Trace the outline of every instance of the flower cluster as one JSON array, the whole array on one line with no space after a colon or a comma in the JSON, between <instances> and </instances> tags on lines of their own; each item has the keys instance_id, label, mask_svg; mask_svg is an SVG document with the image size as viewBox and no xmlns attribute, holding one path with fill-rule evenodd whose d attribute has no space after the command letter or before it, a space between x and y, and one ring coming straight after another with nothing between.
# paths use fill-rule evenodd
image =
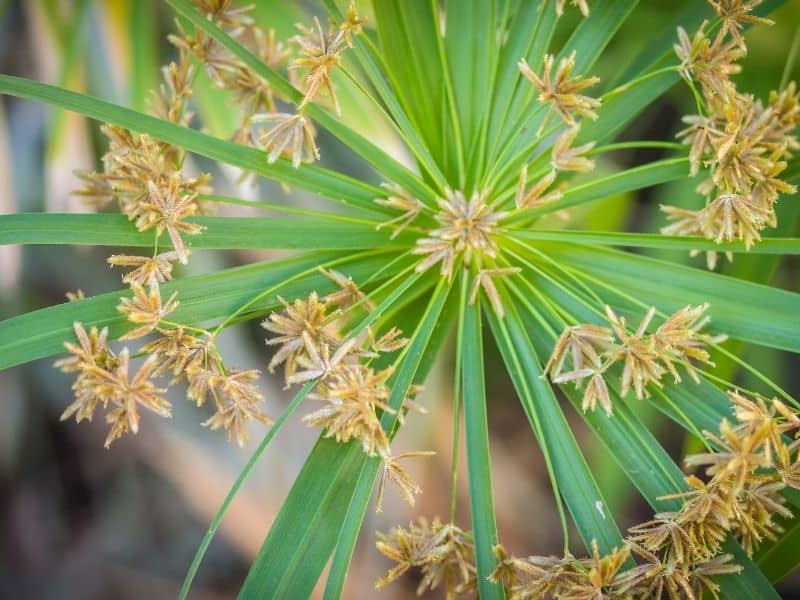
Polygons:
<instances>
[{"instance_id":1,"label":"flower cluster","mask_svg":"<svg viewBox=\"0 0 800 600\"><path fill-rule=\"evenodd\" d=\"M113 255L108 260L109 265L131 268L121 279L131 287L132 297L122 299L117 309L134 327L119 339L132 340L156 333L159 337L139 349L148 358L131 382L127 381L129 349L106 364L92 364L84 358L91 355L85 344L103 341L103 352L113 357L106 345L106 333L98 334L93 327L88 339L81 323L74 326L81 347L66 343L69 352L84 359L57 362L61 369L80 373L73 387L77 398L63 415L90 420L96 406L117 406L106 418L112 426L106 445L127 431L138 432L137 403L160 415L169 416L169 403L157 396L167 390L154 388L150 378L171 374L171 385L184 380L189 398L202 407L211 396L215 411L203 424L212 429L223 428L241 447L248 439L246 424L251 418L269 425L272 421L258 408L263 399L256 382L260 371L227 369L215 345L215 334L166 320L179 305L176 292L163 301L160 284L172 279L174 260L186 264L189 254L182 236L199 234L203 228L187 218L207 211L197 197L209 191L209 174L189 178L184 172L185 152L179 148L111 125L102 127L109 142L102 173L79 174L86 184L78 193L98 207L114 200L140 231L155 230L155 247L165 232L174 249L149 256ZM192 38L184 33L170 38L179 49L179 59L163 69L164 82L153 98L152 109L157 116L187 127L193 117L187 107L194 75L189 56L199 58L217 87L237 90L239 103L247 107L245 120L264 107L274 107L270 86L232 58L210 38L198 32ZM274 41L274 35L259 32L248 15L249 8L232 8L230 0L196 0L198 8L234 36L249 35L262 50L259 55L271 65L285 53Z\"/></svg>"},{"instance_id":2,"label":"flower cluster","mask_svg":"<svg viewBox=\"0 0 800 600\"><path fill-rule=\"evenodd\" d=\"M638 399L650 396L647 387L651 383L661 388L661 378L669 372L678 383L681 379L676 365L681 365L693 380L700 381L692 361L712 365L706 346L724 341L725 336L713 336L700 332L711 319L704 315L709 305L687 306L669 316L651 335L646 332L655 314L655 308L650 309L634 333L628 331L625 318L617 315L606 305L606 314L609 325L580 324L567 327L556 342L544 370L556 384L574 381L578 385L585 379L589 380L583 397L582 410L594 410L598 402L609 416L613 411L606 380L607 372L615 365L621 363L623 367L620 379L620 395L625 396L632 387ZM566 367L569 360L571 368Z\"/></svg>"},{"instance_id":3,"label":"flower cluster","mask_svg":"<svg viewBox=\"0 0 800 600\"><path fill-rule=\"evenodd\" d=\"M367 455L380 457L383 467L376 510L380 510L386 481L391 481L397 486L408 503L413 506L415 497L421 490L398 461L409 457L430 455L430 452L412 452L391 456L389 430L380 418L385 414L393 415L401 425L408 409L423 410L409 397L404 398L399 407L390 405L392 391L388 384L393 372L392 366L377 370L369 365L369 361L400 350L409 342L398 328L392 327L377 339L369 326L356 335L344 333L354 308L369 313L375 307L351 279L333 270L321 270L339 289L321 298L316 292L292 302L279 298L284 309L270 314L261 326L273 335L266 343L278 347L269 364L270 371L283 364L286 386L316 381L315 391L308 398L321 402L322 406L302 418L303 422L312 427L320 427L325 437L332 438L341 443L358 442ZM408 394L413 397L420 390L413 385Z\"/></svg>"},{"instance_id":4,"label":"flower cluster","mask_svg":"<svg viewBox=\"0 0 800 600\"><path fill-rule=\"evenodd\" d=\"M528 186L528 164L523 165L519 177L515 199L515 210L520 211L536 208L558 200L562 197L564 182L554 187L559 172L574 172L585 173L594 170L595 162L585 155L594 148L595 143L590 141L573 147L580 132L580 119L586 117L595 120L599 117L595 111L601 104L599 100L580 94L582 90L599 82L597 77L571 76L575 63L575 50L570 55L561 59L555 74L552 74L554 59L552 55L545 55L543 72L541 77L532 70L525 60L521 59L518 66L521 72L539 92L539 102L549 106L549 110L539 127L538 135L542 135L552 111L558 114L567 127L556 137L551 150L550 170ZM581 1L581 11L588 15L588 7ZM557 10L560 15L564 2L557 4Z\"/></svg>"},{"instance_id":5,"label":"flower cluster","mask_svg":"<svg viewBox=\"0 0 800 600\"><path fill-rule=\"evenodd\" d=\"M312 162L319 159L319 151L315 142L315 130L312 122L304 113L309 103L316 101L321 90L326 89L338 115L341 111L331 76L341 62L341 55L348 48L352 47L352 35L360 32L364 19L357 14L355 5L351 3L342 22L336 25L332 20L326 32L315 16L314 27L298 26L300 34L290 40L299 48L300 56L293 59L289 68L291 73L301 70L305 71L300 86L304 94L295 113L273 112L256 116L254 122L267 122L273 125L259 136L258 145L268 151L268 162L274 162L280 155L291 157L295 169L303 162Z\"/></svg>"},{"instance_id":6,"label":"flower cluster","mask_svg":"<svg viewBox=\"0 0 800 600\"><path fill-rule=\"evenodd\" d=\"M741 239L747 250L760 239L760 230L777 225L774 207L780 195L794 193L796 188L779 178L787 165L786 161L800 145L793 132L800 123L800 95L793 81L781 91L771 92L766 106L749 94L738 91L730 76L741 71L737 61L746 54L746 45L739 31L745 23L772 23L748 14L761 1L723 0L712 3L723 24L712 41L706 31L708 24L704 22L691 39L683 29L678 30L679 44L675 46L684 79L694 88L695 82L699 84L698 103L701 114L683 117L687 128L677 134L689 147L690 173L694 175L707 168L709 176L696 189L708 199L704 208L695 211L667 205L661 208L673 223L663 228L662 233L673 235L698 235L719 243ZM708 269L715 268L718 258L716 250L707 253Z\"/></svg>"},{"instance_id":7,"label":"flower cluster","mask_svg":"<svg viewBox=\"0 0 800 600\"><path fill-rule=\"evenodd\" d=\"M376 588L381 588L397 579L412 568L420 568L422 575L422 579L417 590L418 595L442 586L448 598L475 590L476 584L476 574L473 543L472 536L452 523L443 524L437 517L431 523L421 517L416 524L412 522L407 529L395 527L387 534L379 533L376 547L382 553L397 564L376 582Z\"/></svg>"},{"instance_id":8,"label":"flower cluster","mask_svg":"<svg viewBox=\"0 0 800 600\"><path fill-rule=\"evenodd\" d=\"M689 456L685 462L690 467L705 467L706 482L693 474L685 478L690 491L663 498L684 501L678 510L656 514L651 521L632 527L625 545L602 557L593 543L591 558L584 559L535 556L522 559L508 556L500 545L495 550L499 563L491 579L503 584L510 599L577 598L680 598L699 599L705 591L718 598L719 587L713 577L740 572L741 567L733 563L733 555L722 552L722 543L731 535L751 555L763 539L774 539L781 529L775 517L792 517L779 492L786 487L800 489L800 439L800 417L778 400L750 399L735 390L728 393L733 403L735 424L723 421L718 435L704 433L716 451ZM626 567L628 558L638 559L634 566Z\"/></svg>"},{"instance_id":9,"label":"flower cluster","mask_svg":"<svg viewBox=\"0 0 800 600\"><path fill-rule=\"evenodd\" d=\"M75 415L76 421L89 420L98 406L115 408L105 416L112 428L106 441L106 446L126 432L138 433L139 417L137 406L141 406L163 417L171 416L171 404L162 397L167 389L154 387L152 378L171 374L170 386L184 379L187 386L187 397L202 407L210 395L213 400L215 413L202 424L213 429L223 428L242 447L248 439L246 424L251 418L270 425L271 421L257 406L263 399L256 382L260 371L226 369L214 344L213 335L205 334L201 339L189 334L180 326L163 326L162 317L178 303L172 298L165 304L161 303L158 287L154 286L147 292L139 284L134 284L135 295L133 299L124 299L121 309L130 319L141 326L120 339L138 338L156 330L160 337L141 347L140 352L148 357L132 379L128 376L130 350L126 347L117 356L108 348L106 327L100 332L93 326L88 335L81 323L75 323L74 328L79 345L64 343L71 357L57 361L56 366L66 373L77 372L77 378L72 387L76 398L63 413L62 420Z\"/></svg>"},{"instance_id":10,"label":"flower cluster","mask_svg":"<svg viewBox=\"0 0 800 600\"><path fill-rule=\"evenodd\" d=\"M479 266L483 259L497 257L497 247L492 237L498 223L506 214L488 203L485 195L475 191L468 201L461 191L446 190L446 197L438 200L439 211L434 215L441 227L428 232L428 237L418 238L413 254L425 255L416 268L417 272L422 272L441 262L440 275L452 279L458 258L463 260L464 267L470 265L474 258Z\"/></svg>"},{"instance_id":11,"label":"flower cluster","mask_svg":"<svg viewBox=\"0 0 800 600\"><path fill-rule=\"evenodd\" d=\"M193 0L196 7L233 39L247 48L270 70L279 78L281 70L287 69L291 83L300 88L303 95L295 112L280 112L277 102L291 103L290 84L284 87L272 83L233 53L201 30L190 34L181 28L180 35L173 35L168 38L182 52L189 53L202 63L214 86L233 94L233 99L241 108L241 122L233 137L236 142L252 145L267 151L267 161L272 163L283 157L290 158L294 167L319 159L315 127L304 111L309 103L317 101L321 91L327 90L337 115L341 112L331 75L340 64L342 53L353 45L352 36L359 33L365 20L357 14L354 3L349 6L341 23L332 23L326 31L316 17L313 28L298 24L299 33L290 40L294 48L277 41L274 30L263 31L248 14L254 7L232 8L232 0ZM295 74L299 71L304 73L298 82Z\"/></svg>"},{"instance_id":12,"label":"flower cluster","mask_svg":"<svg viewBox=\"0 0 800 600\"><path fill-rule=\"evenodd\" d=\"M275 112L277 93L269 82L248 66L240 59L202 31L196 30L190 34L178 24L180 35L169 35L168 39L181 53L193 56L203 67L214 87L233 93L236 104L241 108L241 121L233 139L242 143L256 143L252 129L254 117L263 112ZM272 69L278 69L285 65L289 57L289 51L282 42L277 41L273 30L265 31L260 28L249 14L253 6L234 8L232 0L194 0L195 7L234 39L245 46L266 65Z\"/></svg>"},{"instance_id":13,"label":"flower cluster","mask_svg":"<svg viewBox=\"0 0 800 600\"><path fill-rule=\"evenodd\" d=\"M91 205L100 208L114 202L136 226L139 231L155 230L157 238L166 231L175 252L151 259L140 257L119 257L114 264L123 265L126 260L131 267L136 260L141 259L137 265L159 280L168 279L172 268L164 264L176 259L185 265L189 255L182 236L200 234L204 228L186 219L207 212L207 207L199 201L198 196L209 192L210 175L189 176L184 172L185 150L157 140L145 134L136 134L114 125L102 125L101 130L108 140L109 146L103 158L103 172L77 173L85 186L75 193ZM187 57L182 53L178 62L172 63L164 69L164 83L153 104L155 113L176 123L186 126L191 118L186 106L191 93L192 68ZM143 276L137 275L135 279L144 284Z\"/></svg>"},{"instance_id":14,"label":"flower cluster","mask_svg":"<svg viewBox=\"0 0 800 600\"><path fill-rule=\"evenodd\" d=\"M84 420L91 421L95 411L99 406L106 410L106 422L112 426L104 443L107 448L116 439L128 431L138 432L140 417L139 409L144 408L162 417L171 417L171 404L162 397L165 390L156 388L150 378L158 363L155 357L149 358L132 378L129 374L129 354L127 348L117 355L112 352L107 344L108 329L99 330L93 326L88 334L80 323L74 323L74 331L79 344L65 343L66 347L71 356L56 362L56 366L66 373L78 373L72 388L76 398L62 413L61 420L66 420L74 415L78 423Z\"/></svg>"}]
</instances>

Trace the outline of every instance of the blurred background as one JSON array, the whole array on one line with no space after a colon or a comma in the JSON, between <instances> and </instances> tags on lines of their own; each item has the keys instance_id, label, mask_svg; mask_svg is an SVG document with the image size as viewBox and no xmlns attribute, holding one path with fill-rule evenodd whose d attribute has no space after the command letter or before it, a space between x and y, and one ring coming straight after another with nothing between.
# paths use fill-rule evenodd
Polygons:
<instances>
[{"instance_id":1,"label":"blurred background","mask_svg":"<svg viewBox=\"0 0 800 600\"><path fill-rule=\"evenodd\" d=\"M52 368L51 358L0 372L0 598L174 598L206 527L263 432L253 427L251 444L242 450L198 424L207 416L176 395L172 420L145 417L141 431L104 450L105 423L59 423L59 416L71 399L71 379ZM145 111L148 92L160 83L160 67L176 54L165 38L175 27L169 9L157 0L0 0L0 72L58 84ZM105 145L95 122L28 102L0 97L0 212L86 210L72 193L80 185L73 170L97 168ZM542 458L494 347L486 350L493 473L500 538L515 555L560 553L560 530ZM447 515L452 426L452 370L449 351L431 373L422 400L431 414L412 415L394 447L396 451L435 449L436 457L408 461L407 466L424 491L413 511L389 492L382 514L368 513L348 581L346 597L413 598L415 579L408 576L376 595L372 584L390 565L374 548L375 534L417 516ZM200 569L191 598L233 598L317 434L299 423L303 408L270 447L233 504ZM89 295L120 289L119 274L106 266L109 247L0 247L0 319L66 301L64 293L80 289ZM613 197L559 217L558 226L655 232L663 223L659 202L696 207L700 201L689 179L643 192ZM800 24L800 2L790 1L774 16L777 26L748 32L749 51L738 85L764 98L780 83L788 52ZM622 529L648 518L651 512L570 406L565 411ZM644 0L600 60L595 73L609 81L684 3ZM331 209L317 198L263 181L241 183L238 171L197 159L194 168L212 171L216 193ZM689 92L678 85L623 132L622 139L671 139L681 127L680 116L693 111ZM761 256L742 256L721 268L728 274L800 292L800 264L796 259ZM220 348L231 364L263 370L271 352L264 347L264 333L255 322L227 330ZM404 160L404 150L378 116L359 104L358 93L340 79L344 119ZM322 14L317 4L286 0L259 3L253 15L265 29L273 28L282 40L294 34L294 22L309 22L311 14ZM218 136L229 136L235 126L231 105L200 76L195 93L196 124ZM767 349L744 347L743 356L795 396L800 396L798 357ZM178 275L182 277L278 256L275 252L198 252ZM322 164L374 182L377 177L348 151L321 133ZM641 413L677 460L696 443L642 402ZM780 235L798 235L799 197L783 199L779 207ZM656 152L617 154L598 165L599 175L660 157ZM278 414L289 400L278 379L262 378L269 413ZM800 597L800 578L794 573L779 584L784 598ZM718 367L736 381L763 391L758 383L721 361ZM468 528L466 477L460 477L460 523ZM561 41L575 24L577 11L570 10L560 26ZM662 256L702 267L703 259L671 253ZM224 214L247 214L247 208L224 206Z\"/></svg>"}]
</instances>

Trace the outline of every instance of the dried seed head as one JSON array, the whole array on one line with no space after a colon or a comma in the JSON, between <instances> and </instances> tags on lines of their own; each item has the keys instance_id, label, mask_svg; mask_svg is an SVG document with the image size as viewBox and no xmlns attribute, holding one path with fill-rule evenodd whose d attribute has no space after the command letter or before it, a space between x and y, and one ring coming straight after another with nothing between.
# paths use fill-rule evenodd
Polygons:
<instances>
[{"instance_id":1,"label":"dried seed head","mask_svg":"<svg viewBox=\"0 0 800 600\"><path fill-rule=\"evenodd\" d=\"M107 368L114 365L114 356L108 346L108 327L99 330L93 326L88 334L81 322L74 322L73 329L79 344L77 346L70 342L65 342L64 346L72 356L68 358L58 360L54 363L55 367L66 373L86 370L87 368L97 366Z\"/></svg>"},{"instance_id":2,"label":"dried seed head","mask_svg":"<svg viewBox=\"0 0 800 600\"><path fill-rule=\"evenodd\" d=\"M410 339L403 337L402 331L396 327L391 327L386 333L376 340L371 329L367 329L370 341L370 346L375 353L391 353L401 349L407 345Z\"/></svg>"},{"instance_id":3,"label":"dried seed head","mask_svg":"<svg viewBox=\"0 0 800 600\"><path fill-rule=\"evenodd\" d=\"M329 294L323 298L323 302L343 310L348 309L356 305L360 306L368 312L372 312L375 308L375 304L361 291L358 285L354 282L352 278L332 269L325 269L321 267L319 269L322 274L338 286L339 290Z\"/></svg>"},{"instance_id":4,"label":"dried seed head","mask_svg":"<svg viewBox=\"0 0 800 600\"><path fill-rule=\"evenodd\" d=\"M499 294L493 280L494 277L501 277L520 273L521 269L517 267L506 267L502 268L480 269L474 278L469 297L469 303L472 304L476 301L479 291L482 289L489 300L496 315L502 319L504 315L504 311Z\"/></svg>"},{"instance_id":5,"label":"dried seed head","mask_svg":"<svg viewBox=\"0 0 800 600\"><path fill-rule=\"evenodd\" d=\"M747 24L773 25L775 21L749 14L752 10L761 4L764 0L709 0L716 13L722 20L722 25L721 34L729 33L740 46L746 50L745 43L739 31Z\"/></svg>"},{"instance_id":6,"label":"dried seed head","mask_svg":"<svg viewBox=\"0 0 800 600\"><path fill-rule=\"evenodd\" d=\"M394 412L386 403L391 393L385 382L391 374L391 368L377 372L359 363L351 365L339 365L328 373L324 381L312 397L325 403L322 408L304 417L303 421L308 425L322 427L326 437L332 437L341 443L346 443L353 439L359 440L365 453L371 455L390 456L389 441L375 409Z\"/></svg>"},{"instance_id":7,"label":"dried seed head","mask_svg":"<svg viewBox=\"0 0 800 600\"><path fill-rule=\"evenodd\" d=\"M474 588L476 584L472 536L453 524L444 525L436 518L430 524L425 518L419 518L418 524L410 523L407 530L397 526L387 534L378 533L376 546L379 551L398 564L376 582L376 588L381 588L395 580L411 568L416 567L421 569L422 580L417 590L418 595L442 586L448 598L467 592Z\"/></svg>"},{"instance_id":8,"label":"dried seed head","mask_svg":"<svg viewBox=\"0 0 800 600\"><path fill-rule=\"evenodd\" d=\"M75 292L69 291L64 294L68 302L73 302L84 299L86 298L85 294L82 289L77 289Z\"/></svg>"},{"instance_id":9,"label":"dried seed head","mask_svg":"<svg viewBox=\"0 0 800 600\"><path fill-rule=\"evenodd\" d=\"M737 63L744 55L744 49L733 41L725 41L724 36L721 32L716 36L713 42L706 36L705 29L708 24L705 20L691 39L683 28L679 27L677 31L679 43L674 46L675 53L681 61L680 71L683 77L690 81L696 81L700 83L706 96L710 97L716 95L723 96L728 93L731 83L729 77L741 72L741 67Z\"/></svg>"},{"instance_id":10,"label":"dried seed head","mask_svg":"<svg viewBox=\"0 0 800 600\"><path fill-rule=\"evenodd\" d=\"M578 385L585 379L589 380L583 399L582 410L594 410L598 402L609 416L613 412L605 376L613 364L622 363L623 367L620 383L620 393L624 396L632 386L638 399L649 396L647 386L651 384L661 387L661 378L669 371L679 383L680 377L675 363L682 365L694 380L699 380L692 361L711 364L706 346L723 341L726 336L719 335L713 336L700 332L710 319L703 315L709 306L705 304L696 307L686 306L667 318L654 333L647 335L646 331L655 313L655 308L650 309L634 334L628 331L625 319L606 306L606 314L611 328L586 324L566 328L554 345L553 350L544 370L554 383L567 383L573 381Z\"/></svg>"},{"instance_id":11,"label":"dried seed head","mask_svg":"<svg viewBox=\"0 0 800 600\"><path fill-rule=\"evenodd\" d=\"M290 69L309 69L303 81L305 93L305 97L297 109L301 110L308 103L314 100L320 90L324 87L328 92L333 103L337 115L341 113L339 103L331 77L332 73L341 61L341 54L348 47L352 45L351 35L359 32L363 21L356 13L352 3L342 27L331 26L327 32L323 31L322 27L318 18L314 17L314 27L310 28L297 24L301 34L291 39L297 44L301 53L301 57L294 60Z\"/></svg>"},{"instance_id":12,"label":"dried seed head","mask_svg":"<svg viewBox=\"0 0 800 600\"><path fill-rule=\"evenodd\" d=\"M578 7L580 11L584 17L589 17L589 8L586 0L571 0L571 5ZM556 13L559 17L563 15L564 10L567 0L556 0L555 7ZM541 0L540 7L546 3L546 0Z\"/></svg>"},{"instance_id":13,"label":"dried seed head","mask_svg":"<svg viewBox=\"0 0 800 600\"><path fill-rule=\"evenodd\" d=\"M661 209L674 223L661 229L665 235L701 235L718 243L738 239L743 241L746 249L751 248L760 238L759 230L774 222L774 212L755 204L750 198L734 194L723 194L699 211L695 211L662 205Z\"/></svg>"},{"instance_id":14,"label":"dried seed head","mask_svg":"<svg viewBox=\"0 0 800 600\"><path fill-rule=\"evenodd\" d=\"M158 185L152 180L148 181L148 196L135 210L135 223L140 232L154 227L159 235L166 230L180 262L184 264L188 262L189 252L184 245L181 234L196 235L202 232L205 228L198 224L186 222L187 218L198 213L197 194L193 193L188 194L184 192L180 175L174 174Z\"/></svg>"}]
</instances>

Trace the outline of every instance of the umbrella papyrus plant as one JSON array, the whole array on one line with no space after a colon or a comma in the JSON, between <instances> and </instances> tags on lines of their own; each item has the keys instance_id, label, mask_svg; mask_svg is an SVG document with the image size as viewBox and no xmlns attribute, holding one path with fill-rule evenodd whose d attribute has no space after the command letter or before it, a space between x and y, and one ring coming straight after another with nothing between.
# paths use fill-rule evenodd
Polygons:
<instances>
[{"instance_id":1,"label":"umbrella papyrus plant","mask_svg":"<svg viewBox=\"0 0 800 600\"><path fill-rule=\"evenodd\" d=\"M800 507L796 400L762 374L763 390L738 389L714 367L714 354L754 370L735 354L737 340L796 353L800 348L800 295L712 272L721 253L798 254L800 241L762 234L797 215L794 184L800 103L795 85L782 81L767 98L758 99L733 83L746 51L745 28L771 26L767 16L780 2L732 0L691 3L608 82L591 75L593 67L638 3L631 0L572 1L580 20L562 44L553 41L568 3L557 1L408 2L374 0L369 20L356 7L324 2L330 18L298 26L298 36L282 41L255 22L248 8L223 0L166 0L179 19L170 40L177 52L146 113L36 81L0 75L0 92L45 103L99 120L108 146L98 170L82 174L79 192L100 214L20 214L0 217L0 242L7 244L92 244L143 248L142 254L110 256L129 289L35 311L0 322L0 368L68 351L56 366L75 375L74 399L63 415L80 421L101 414L110 427L106 444L139 430L142 412L171 416L164 388L185 383L188 399L211 410L203 423L244 447L255 428L270 427L211 526L186 577L184 596L228 504L269 443L296 411L321 432L242 586L243 597L308 597L328 563L325 598L339 598L370 499L398 491L412 506L419 489L402 465L429 452L392 453L409 412L426 411L416 398L433 358L454 334L455 448L462 434L466 447L471 523L455 523L455 494L451 515L424 517L379 536L376 548L396 563L376 585L386 586L410 569L422 569L421 588L491 598L701 597L704 590L727 597L777 598L767 574L751 557L764 544L778 555L796 550L794 515ZM492 335L545 461L564 533L564 556L513 558L499 545L493 505L483 346ZM692 176L698 191L691 208L664 206L663 229L648 234L568 228L571 208ZM561 390L654 510L654 517L623 534L616 525L557 400ZM261 372L229 366L215 343L222 330L258 318L273 352L266 368L280 369L297 396L279 415L269 410L256 384ZM332 204L330 211L215 196L212 178L191 168L194 154L237 167L249 175L315 193ZM635 117L673 87L697 101L678 140L613 141ZM686 460L698 472L686 477L636 413L646 401L704 441L705 451ZM173 266L201 249L291 249L291 256L199 276L173 279ZM199 72L237 107L235 132L227 139L204 133L194 84ZM317 133L322 128L375 170L363 181L320 166ZM346 126L337 87L344 87L402 144L407 162L370 135L373 125ZM604 176L594 166L617 150L659 148L666 157ZM694 268L620 249L649 248L707 253L707 268ZM218 202L239 202L268 212L262 219L211 216ZM569 520L585 545L585 559L570 554ZM133 354L146 356L140 368L129 365Z\"/></svg>"}]
</instances>

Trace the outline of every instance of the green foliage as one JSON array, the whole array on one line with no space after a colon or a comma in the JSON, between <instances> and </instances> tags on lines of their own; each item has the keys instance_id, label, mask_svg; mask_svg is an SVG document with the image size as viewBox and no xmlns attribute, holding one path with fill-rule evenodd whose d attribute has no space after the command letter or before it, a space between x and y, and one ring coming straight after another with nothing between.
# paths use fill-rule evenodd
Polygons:
<instances>
[{"instance_id":1,"label":"green foliage","mask_svg":"<svg viewBox=\"0 0 800 600\"><path fill-rule=\"evenodd\" d=\"M559 199L532 208L514 206L520 170L528 169L528 183L548 175L552 139L563 130L518 70L519 58L539 74L546 53L555 53L556 61L576 51L575 74L587 75L638 4L630 0L598 0L560 47L552 48L560 38L555 2L489 0L483 2L374 0L374 29L369 24L341 65L348 89L366 99L415 162L412 169L397 159L379 141L349 127L322 104L309 102L302 112L375 171L368 182L333 169L306 163L295 169L287 156L268 163L266 148L248 146L144 113L144 89L152 87L155 49L141 33L152 10L135 2L131 96L134 109L60 87L0 74L0 93L36 101L139 133L191 153L321 197L330 210L204 194L200 199L210 204L237 204L292 216L196 216L185 221L204 228L198 236L185 237L191 250L289 249L291 256L160 284L163 296L178 292L179 306L168 319L195 327L212 324L218 329L261 318L281 306L279 298L303 298L333 291L336 285L318 269L333 268L352 279L377 305L365 319L349 322L349 340L371 328L384 333L393 325L411 334L409 344L379 365L393 367L386 410L380 411L380 424L391 439L403 431L398 418L413 385L423 383L435 357L456 328L456 407L463 405L472 533L480 598L504 598L502 586L488 579L498 564L488 416L494 399L485 382L484 336L491 334L543 455L564 532L564 549L570 551L568 513L588 551L594 541L602 555L625 543L564 412L570 403L654 511L679 510L682 501L663 497L687 490L682 471L637 413L639 401L625 399L619 386L611 383L613 415L580 410L580 393L565 384L567 404L546 376L545 362L562 330L579 323L605 323L604 305L627 315L632 324L652 306L660 319L688 305L709 303L714 332L724 332L733 340L712 350L730 362L728 372L702 364L699 382L665 383L647 401L693 436L731 418L731 404L726 394L738 366L753 373L767 394L780 396L787 404L798 403L738 355L742 343L800 353L800 294L748 279L745 266L727 276L684 265L681 257L689 250L763 254L773 268L781 257L800 254L795 208L774 237L764 237L751 250L743 240L667 236L652 232L582 231L580 222L557 229L543 225L543 216L687 178L690 163L684 146L662 141L608 143L681 79L673 56L674 26L667 27L606 87L597 122L585 123L579 140L608 144L590 150L596 160L621 149L659 149L670 153L645 164L599 176L586 175L574 184L561 174L565 188ZM323 435L310 452L243 584L241 598L309 597L328 563L325 599L340 598L380 467L381 456L367 456L356 440L343 444ZM108 293L23 314L0 322L0 369L61 353L75 323L108 328L116 339L134 327L116 308L127 292ZM126 216L108 213L0 215L0 244L121 246L170 249L167 236L141 231ZM454 268L413 269L426 257L420 239L442 241L438 234L449 227L439 205L453 206L447 190L480 191L494 202L487 211L505 212L490 226L496 253L476 245L476 257L455 249ZM785 533L759 550L753 561L729 538L723 550L734 555L742 575L717 577L725 597L776 598L772 583L800 564L800 527L796 518L784 520ZM304 93L187 0L166 0L192 31L202 32L293 104L304 103ZM180 596L184 598L231 500L272 440L318 382L306 382L254 452L200 544ZM380 183L392 183L420 201L418 216L400 233L385 223L399 215L384 201L391 194ZM691 4L674 21L694 29L711 9ZM204 116L220 106L218 99L196 98L210 130L225 129L222 117ZM619 248L671 250L673 260L648 257ZM473 295L482 274L508 269ZM334 0L324 2L337 23L344 17ZM800 502L791 492L785 495L795 512Z\"/></svg>"}]
</instances>

